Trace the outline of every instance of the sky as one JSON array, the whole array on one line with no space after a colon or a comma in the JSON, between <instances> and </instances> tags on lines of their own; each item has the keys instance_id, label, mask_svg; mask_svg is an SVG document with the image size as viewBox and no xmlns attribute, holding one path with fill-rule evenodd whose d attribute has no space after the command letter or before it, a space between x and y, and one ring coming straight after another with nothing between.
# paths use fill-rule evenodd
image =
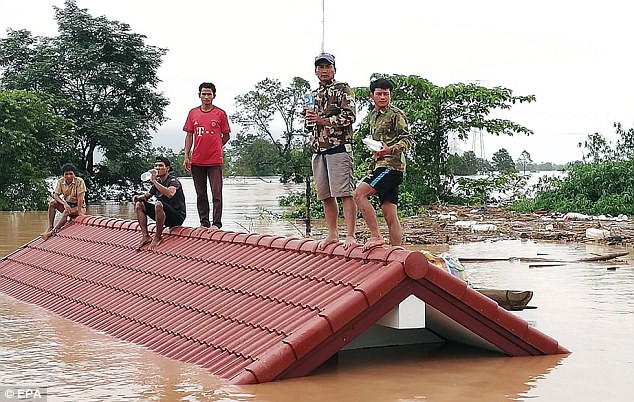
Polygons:
<instances>
[{"instance_id":1,"label":"sky","mask_svg":"<svg viewBox=\"0 0 634 402\"><path fill-rule=\"evenodd\" d=\"M535 162L561 163L581 159L583 150L576 145L597 131L615 142L613 124L620 121L626 129L634 126L634 81L629 60L634 32L631 16L634 6L625 1L605 0L601 2L559 0L501 1L448 0L442 1L382 0L325 0L322 14L322 0L241 0L219 1L182 0L171 2L139 0L77 0L78 6L86 9L94 17L102 16L129 24L133 32L147 36L146 44L166 48L168 52L158 72L158 89L171 101L165 113L168 119L153 135L153 146L167 146L179 152L184 143L183 124L189 110L199 104L197 89L202 81L212 81L217 87L216 104L230 114L235 111L234 98L253 89L256 83L266 78L278 79L285 85L298 75L317 85L313 63L322 46L322 25L324 50L336 55L336 79L354 86L367 86L372 73L419 75L437 85L474 82L487 87L501 86L511 89L515 95L536 95L536 102L514 106L510 111L496 112L496 116L510 119L531 129L536 134L497 137L486 133L456 144L463 150L472 150L490 160L493 153L504 147L515 160L525 149ZM6 28L30 30L36 36L57 36L53 5L63 7L63 0L4 1L0 2L0 37L6 37Z\"/></svg>"}]
</instances>

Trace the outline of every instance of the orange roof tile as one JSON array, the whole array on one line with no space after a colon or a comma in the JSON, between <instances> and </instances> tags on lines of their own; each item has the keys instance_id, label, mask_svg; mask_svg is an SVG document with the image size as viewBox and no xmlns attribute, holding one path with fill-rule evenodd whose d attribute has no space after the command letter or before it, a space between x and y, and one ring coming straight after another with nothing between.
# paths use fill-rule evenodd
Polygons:
<instances>
[{"instance_id":1,"label":"orange roof tile","mask_svg":"<svg viewBox=\"0 0 634 402\"><path fill-rule=\"evenodd\" d=\"M44 241L37 239L0 261L0 291L24 301L40 305L70 319L125 340L146 346L168 357L200 365L235 384L259 383L285 378L307 375L410 295L414 295L509 355L515 356L566 353L565 348L456 278L430 264L422 254L397 248L377 248L364 252L359 246L344 250L341 245L332 245L320 252L314 240L218 231L211 233L184 227L173 228L156 251L134 250L140 236L137 222L83 215L68 225L56 236Z\"/></svg>"}]
</instances>

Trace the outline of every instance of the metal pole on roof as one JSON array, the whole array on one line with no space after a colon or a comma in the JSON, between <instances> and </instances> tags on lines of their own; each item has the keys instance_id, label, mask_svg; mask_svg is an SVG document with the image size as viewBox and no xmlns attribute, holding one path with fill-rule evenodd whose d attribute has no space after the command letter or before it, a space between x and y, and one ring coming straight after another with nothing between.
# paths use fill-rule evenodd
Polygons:
<instances>
[{"instance_id":1,"label":"metal pole on roof","mask_svg":"<svg viewBox=\"0 0 634 402\"><path fill-rule=\"evenodd\" d=\"M321 1L322 5L322 34L321 49L321 53L324 53L324 47L325 27L325 0L323 0Z\"/></svg>"}]
</instances>

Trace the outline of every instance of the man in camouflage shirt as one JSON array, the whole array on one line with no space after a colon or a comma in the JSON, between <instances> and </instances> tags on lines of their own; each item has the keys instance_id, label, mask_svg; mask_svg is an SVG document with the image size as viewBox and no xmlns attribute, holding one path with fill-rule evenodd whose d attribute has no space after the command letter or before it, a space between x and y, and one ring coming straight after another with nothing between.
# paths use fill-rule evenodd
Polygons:
<instances>
[{"instance_id":1,"label":"man in camouflage shirt","mask_svg":"<svg viewBox=\"0 0 634 402\"><path fill-rule=\"evenodd\" d=\"M356 109L354 95L348 84L335 81L334 76L336 71L334 55L327 53L321 53L315 59L315 72L320 82L319 87L314 93L315 101L315 111L305 110L307 127L312 126L312 144L313 148L312 167L318 198L323 201L328 234L326 238L320 242L319 248L324 249L328 244L340 242L337 225L338 211L337 196L342 200L346 229L346 237L343 246L347 248L356 243L355 232L357 208L352 197L354 190L353 163L351 143L352 139L352 126L356 118Z\"/></svg>"},{"instance_id":2,"label":"man in camouflage shirt","mask_svg":"<svg viewBox=\"0 0 634 402\"><path fill-rule=\"evenodd\" d=\"M402 228L397 216L398 188L403 179L406 164L405 159L405 153L410 146L409 131L405 115L402 111L391 104L391 99L393 86L391 82L385 79L377 79L370 84L370 96L374 102L375 106L368 116L372 139L382 142L382 147L379 151L373 152L373 163L370 174L360 183L354 193L354 199L370 231L370 237L364 245L364 250L384 245L384 240L379 230L376 213L368 198L378 193L381 208L388 227L391 246L398 246L402 244Z\"/></svg>"}]
</instances>

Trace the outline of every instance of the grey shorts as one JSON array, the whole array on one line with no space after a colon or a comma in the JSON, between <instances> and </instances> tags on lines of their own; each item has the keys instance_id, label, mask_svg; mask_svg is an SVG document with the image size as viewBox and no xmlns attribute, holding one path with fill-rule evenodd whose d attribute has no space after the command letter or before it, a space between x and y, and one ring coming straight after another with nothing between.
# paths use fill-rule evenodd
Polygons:
<instances>
[{"instance_id":1,"label":"grey shorts","mask_svg":"<svg viewBox=\"0 0 634 402\"><path fill-rule=\"evenodd\" d=\"M318 199L322 200L333 197L345 197L352 196L355 187L353 173L353 162L352 153L345 152L330 154L313 154L312 159L312 168Z\"/></svg>"}]
</instances>

